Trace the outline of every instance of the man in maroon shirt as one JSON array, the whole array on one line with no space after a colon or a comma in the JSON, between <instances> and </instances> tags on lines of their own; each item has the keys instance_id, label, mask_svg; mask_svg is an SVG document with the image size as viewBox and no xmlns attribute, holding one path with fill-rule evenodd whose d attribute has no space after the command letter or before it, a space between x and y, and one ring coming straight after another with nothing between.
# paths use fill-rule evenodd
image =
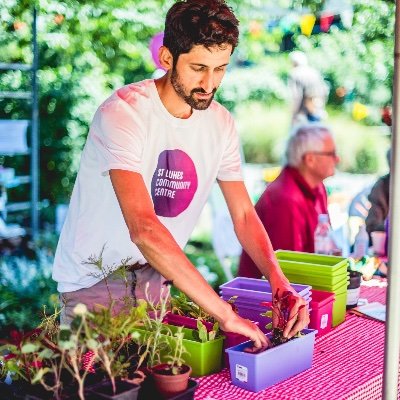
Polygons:
<instances>
[{"instance_id":1,"label":"man in maroon shirt","mask_svg":"<svg viewBox=\"0 0 400 400\"><path fill-rule=\"evenodd\" d=\"M334 174L336 165L339 161L336 151L333 136L327 127L314 123L297 127L289 139L286 151L286 164L277 179L268 186L255 206L257 213L266 229L274 249L279 249L310 252L314 252L314 231L316 227L319 214L327 214L327 195L323 180ZM238 275L258 278L262 277L259 270L248 255L243 251L240 261Z\"/></svg>"}]
</instances>

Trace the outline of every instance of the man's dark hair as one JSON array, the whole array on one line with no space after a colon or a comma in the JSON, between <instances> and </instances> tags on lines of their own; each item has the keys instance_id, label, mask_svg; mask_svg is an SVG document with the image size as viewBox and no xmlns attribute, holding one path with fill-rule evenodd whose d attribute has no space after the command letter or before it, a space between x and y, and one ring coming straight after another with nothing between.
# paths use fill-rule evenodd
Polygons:
<instances>
[{"instance_id":1,"label":"man's dark hair","mask_svg":"<svg viewBox=\"0 0 400 400\"><path fill-rule=\"evenodd\" d=\"M175 66L180 54L188 53L196 45L202 45L208 48L228 44L232 45L232 53L238 43L238 38L239 32L238 28L239 22L236 18L231 8L226 4L224 0L189 0L185 1L179 1L172 6L167 13L165 23L164 40L163 44L169 49L173 57L173 63Z\"/></svg>"}]
</instances>

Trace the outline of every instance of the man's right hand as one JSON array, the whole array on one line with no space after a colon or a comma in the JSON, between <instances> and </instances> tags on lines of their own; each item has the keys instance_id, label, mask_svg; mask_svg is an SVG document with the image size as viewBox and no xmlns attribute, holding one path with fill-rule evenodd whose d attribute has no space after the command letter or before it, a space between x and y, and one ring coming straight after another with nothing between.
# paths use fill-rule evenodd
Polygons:
<instances>
[{"instance_id":1,"label":"man's right hand","mask_svg":"<svg viewBox=\"0 0 400 400\"><path fill-rule=\"evenodd\" d=\"M265 334L254 323L247 319L244 319L232 311L228 317L223 320L224 321L219 321L220 326L223 331L241 334L248 337L249 339L253 341L255 347L259 348L264 347L269 347L271 343Z\"/></svg>"}]
</instances>

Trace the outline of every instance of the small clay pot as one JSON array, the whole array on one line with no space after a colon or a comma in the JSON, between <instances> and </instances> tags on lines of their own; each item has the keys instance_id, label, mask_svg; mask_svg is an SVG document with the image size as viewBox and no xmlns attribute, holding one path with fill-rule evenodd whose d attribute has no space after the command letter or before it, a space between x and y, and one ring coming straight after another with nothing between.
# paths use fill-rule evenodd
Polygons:
<instances>
[{"instance_id":1,"label":"small clay pot","mask_svg":"<svg viewBox=\"0 0 400 400\"><path fill-rule=\"evenodd\" d=\"M191 367L187 365L182 365L182 372L178 374L174 375L171 372L169 364L159 364L152 368L152 373L155 385L158 391L162 394L166 396L170 396L175 394L187 390L189 378L192 371Z\"/></svg>"}]
</instances>

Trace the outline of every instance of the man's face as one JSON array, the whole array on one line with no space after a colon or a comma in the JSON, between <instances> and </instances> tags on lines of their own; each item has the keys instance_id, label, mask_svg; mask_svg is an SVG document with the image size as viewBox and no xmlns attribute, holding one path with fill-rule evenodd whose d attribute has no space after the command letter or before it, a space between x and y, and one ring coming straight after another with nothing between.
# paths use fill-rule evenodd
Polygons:
<instances>
[{"instance_id":1,"label":"man's face","mask_svg":"<svg viewBox=\"0 0 400 400\"><path fill-rule=\"evenodd\" d=\"M232 49L231 45L227 45L222 48L216 46L208 49L200 45L193 47L189 53L181 54L176 65L172 70L170 80L175 91L191 108L199 110L204 110L208 108L212 101L215 93L221 82L229 62Z\"/></svg>"},{"instance_id":2,"label":"man's face","mask_svg":"<svg viewBox=\"0 0 400 400\"><path fill-rule=\"evenodd\" d=\"M328 177L334 175L336 166L340 160L336 152L335 142L331 136L326 136L323 142L323 146L321 150L308 152L307 169L308 167L309 173L313 175L315 180L321 182Z\"/></svg>"}]
</instances>

